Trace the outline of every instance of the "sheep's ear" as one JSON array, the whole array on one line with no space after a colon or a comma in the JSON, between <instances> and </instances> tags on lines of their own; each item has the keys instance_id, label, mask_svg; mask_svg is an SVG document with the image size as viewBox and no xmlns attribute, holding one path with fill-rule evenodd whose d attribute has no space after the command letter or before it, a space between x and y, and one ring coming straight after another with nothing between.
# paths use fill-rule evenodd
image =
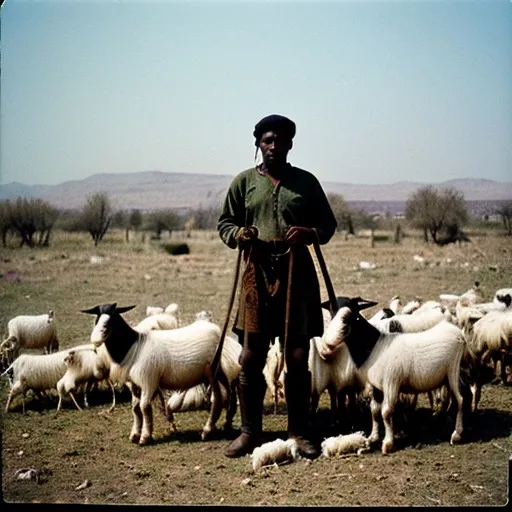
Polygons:
<instances>
[{"instance_id":1,"label":"sheep's ear","mask_svg":"<svg viewBox=\"0 0 512 512\"><path fill-rule=\"evenodd\" d=\"M367 300L360 297L355 298L351 300L356 304L358 310L361 311L368 308L372 307L378 304L378 302L372 301Z\"/></svg>"},{"instance_id":2,"label":"sheep's ear","mask_svg":"<svg viewBox=\"0 0 512 512\"><path fill-rule=\"evenodd\" d=\"M124 307L116 308L116 312L119 314L121 314L131 310L136 307L136 305L133 305Z\"/></svg>"},{"instance_id":3,"label":"sheep's ear","mask_svg":"<svg viewBox=\"0 0 512 512\"><path fill-rule=\"evenodd\" d=\"M80 310L80 312L90 314L98 315L100 314L100 310L99 306L96 306L90 309L84 310Z\"/></svg>"},{"instance_id":4,"label":"sheep's ear","mask_svg":"<svg viewBox=\"0 0 512 512\"><path fill-rule=\"evenodd\" d=\"M336 296L336 301L338 309L345 306L348 306L350 299L349 297L341 296ZM331 302L332 301L328 300L321 303L322 308L327 309L325 310L330 310L331 306Z\"/></svg>"}]
</instances>

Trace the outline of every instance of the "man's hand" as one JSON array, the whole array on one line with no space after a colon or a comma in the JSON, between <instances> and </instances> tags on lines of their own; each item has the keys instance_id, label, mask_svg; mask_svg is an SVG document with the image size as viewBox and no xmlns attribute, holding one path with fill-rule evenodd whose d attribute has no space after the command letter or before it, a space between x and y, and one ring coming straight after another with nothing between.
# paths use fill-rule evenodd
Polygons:
<instances>
[{"instance_id":1,"label":"man's hand","mask_svg":"<svg viewBox=\"0 0 512 512\"><path fill-rule=\"evenodd\" d=\"M248 244L253 240L255 240L258 236L258 229L254 226L249 226L247 227L241 227L235 236L235 240L237 241L238 246L242 247Z\"/></svg>"},{"instance_id":2,"label":"man's hand","mask_svg":"<svg viewBox=\"0 0 512 512\"><path fill-rule=\"evenodd\" d=\"M317 240L317 236L316 232L313 228L309 228L300 226L291 226L288 230L285 236L284 241L291 245L298 244L307 245L311 244Z\"/></svg>"}]
</instances>

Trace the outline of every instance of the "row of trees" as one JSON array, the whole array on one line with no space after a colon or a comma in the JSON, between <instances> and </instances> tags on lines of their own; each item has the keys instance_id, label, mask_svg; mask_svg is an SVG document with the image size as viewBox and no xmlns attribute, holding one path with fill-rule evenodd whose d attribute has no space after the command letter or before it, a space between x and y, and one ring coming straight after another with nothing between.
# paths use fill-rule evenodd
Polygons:
<instances>
[{"instance_id":1,"label":"row of trees","mask_svg":"<svg viewBox=\"0 0 512 512\"><path fill-rule=\"evenodd\" d=\"M114 211L107 194L98 193L88 197L82 212L62 212L40 199L19 198L14 201L0 201L0 230L3 247L6 247L6 239L9 232L20 238L20 246L47 246L50 242L50 235L55 226L66 231L87 232L91 235L94 245L98 245L111 227L121 228L125 230L127 241L131 230L141 230L153 233L153 237L159 239L163 231L185 230L190 233L192 229L215 229L220 212L219 208L200 208L183 216L171 209L143 213L139 210L123 211ZM422 230L425 242L440 244L461 239L463 226L468 222L469 217L466 203L462 194L455 189L438 190L431 186L426 186L413 193L406 203L405 219L411 227ZM355 235L356 229L366 228L377 229L382 219L363 211L351 209L342 196L338 194L328 194L328 198L338 223L338 229ZM512 236L512 201L498 208L495 213L501 216L507 234ZM402 227L397 223L397 232Z\"/></svg>"}]
</instances>

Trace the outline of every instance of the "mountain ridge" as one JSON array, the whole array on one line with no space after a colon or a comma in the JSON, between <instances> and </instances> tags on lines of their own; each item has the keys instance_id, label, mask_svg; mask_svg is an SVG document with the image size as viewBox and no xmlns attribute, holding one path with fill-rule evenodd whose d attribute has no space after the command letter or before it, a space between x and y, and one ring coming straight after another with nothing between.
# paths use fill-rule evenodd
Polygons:
<instances>
[{"instance_id":1,"label":"mountain ridge","mask_svg":"<svg viewBox=\"0 0 512 512\"><path fill-rule=\"evenodd\" d=\"M215 206L221 203L234 175L169 172L153 170L130 173L106 173L94 174L80 180L70 180L54 185L28 185L18 182L0 185L0 200L22 197L30 197L43 199L59 209L81 209L90 195L100 192L108 194L115 208L128 209L153 210L167 208L194 209ZM512 182L501 182L487 179L469 178L461 178L436 183L404 180L389 184L360 184L344 182L320 181L326 193L339 193L346 201L405 202L419 188L431 185L436 189L453 188L459 190L467 201L495 201L512 200Z\"/></svg>"}]
</instances>

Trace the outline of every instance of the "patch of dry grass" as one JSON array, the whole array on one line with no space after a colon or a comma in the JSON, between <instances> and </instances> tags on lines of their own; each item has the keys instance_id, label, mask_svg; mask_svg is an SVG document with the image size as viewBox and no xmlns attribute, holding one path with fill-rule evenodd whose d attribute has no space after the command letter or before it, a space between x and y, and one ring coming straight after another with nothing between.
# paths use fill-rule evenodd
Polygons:
<instances>
[{"instance_id":1,"label":"patch of dry grass","mask_svg":"<svg viewBox=\"0 0 512 512\"><path fill-rule=\"evenodd\" d=\"M183 413L177 416L178 433L172 437L161 414L155 413L155 444L143 448L128 441L131 420L130 406L126 395L111 414L100 414L110 404L110 393L100 395L90 409L80 413L68 402L62 414L55 418L56 399L41 403L27 399L27 413L23 416L17 399L11 412L2 415L2 476L4 500L13 502L142 504L307 505L348 506L352 505L451 506L503 505L507 498L508 457L512 451L512 388L503 386L486 386L482 395L482 410L467 427L467 442L459 446L449 446L453 418L440 425L424 424L417 435L404 439L400 450L384 458L378 451L367 455L299 462L253 474L248 458L230 460L221 454L228 441L221 431L213 441L200 442L200 432L206 418L206 411ZM0 332L4 331L8 319L19 314L40 314L54 309L62 348L88 341L91 329L91 317L79 311L106 302L138 306L125 316L132 325L143 319L147 305L165 306L177 301L183 324L193 320L196 311L211 310L218 325L224 324L237 254L223 245L215 232L194 232L190 238L174 234L167 242L186 242L192 251L187 255L171 256L161 249L159 241L142 240L139 234L124 242L124 233L112 231L96 249L87 235L55 234L50 248L0 250ZM512 286L512 245L510 239L480 232L471 234L472 244L438 247L424 244L418 234L410 233L401 244L394 244L392 235L372 248L368 237L346 238L338 233L328 245L322 248L336 293L380 301L376 309L386 305L394 295L399 295L404 303L419 295L425 300L438 298L440 293L462 293L479 280L484 301L492 299L495 289ZM286 435L286 409L273 416L268 398L264 426L269 435ZM15 470L28 467L48 469L44 483L15 479ZM0 396L4 404L9 385L4 378L0 384ZM320 408L328 422L328 398L323 396ZM359 269L360 261L376 263L373 270ZM75 488L87 479L93 484L80 491ZM414 255L424 257L423 263L415 260ZM328 298L322 282L322 296ZM240 426L238 413L234 425Z\"/></svg>"}]
</instances>

